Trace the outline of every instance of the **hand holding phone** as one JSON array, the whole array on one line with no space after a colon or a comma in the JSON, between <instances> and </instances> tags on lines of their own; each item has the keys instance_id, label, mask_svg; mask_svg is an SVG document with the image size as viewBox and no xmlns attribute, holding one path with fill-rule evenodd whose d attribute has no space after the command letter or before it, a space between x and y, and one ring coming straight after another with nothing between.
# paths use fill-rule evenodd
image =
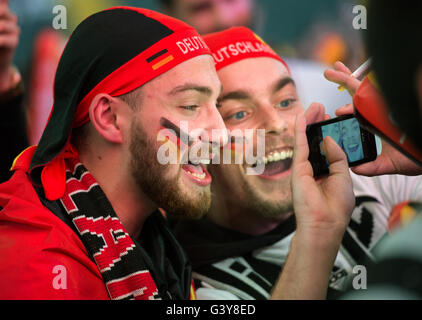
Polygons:
<instances>
[{"instance_id":1,"label":"hand holding phone","mask_svg":"<svg viewBox=\"0 0 422 320\"><path fill-rule=\"evenodd\" d=\"M317 237L328 237L330 243L335 244L337 239L339 244L343 236L346 226L347 228L354 205L354 198L352 182L348 167L347 158L345 154L339 146L331 138L323 142L324 149L327 153L327 158L330 166L328 175L317 180L315 178L313 168L308 160L309 156L309 148L306 131L306 124L309 117L306 118L302 115L298 115L295 126L295 141L291 180L293 205L296 219L296 234L303 235L309 240L309 236L313 234ZM327 235L333 233L330 237Z\"/></svg>"},{"instance_id":2,"label":"hand holding phone","mask_svg":"<svg viewBox=\"0 0 422 320\"><path fill-rule=\"evenodd\" d=\"M347 156L349 166L351 167L375 160L377 157L377 149L374 135L360 126L358 121L352 114L343 116L316 123L309 125L306 130L309 147L309 161L311 162L315 177L328 174L329 170L329 166L321 147L322 140L328 136L332 137L343 150Z\"/></svg>"}]
</instances>

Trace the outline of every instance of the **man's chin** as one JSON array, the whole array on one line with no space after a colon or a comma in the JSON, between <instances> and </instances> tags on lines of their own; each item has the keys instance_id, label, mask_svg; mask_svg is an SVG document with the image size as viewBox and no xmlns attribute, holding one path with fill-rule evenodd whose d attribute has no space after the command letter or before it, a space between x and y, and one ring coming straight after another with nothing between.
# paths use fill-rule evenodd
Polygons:
<instances>
[{"instance_id":1,"label":"man's chin","mask_svg":"<svg viewBox=\"0 0 422 320\"><path fill-rule=\"evenodd\" d=\"M174 217L186 219L199 219L203 217L208 211L210 207L211 203L211 196L209 192L207 193L201 193L200 195L192 197L191 195L185 195L179 194L179 196L167 199L163 205L163 209L169 214L174 216Z\"/></svg>"},{"instance_id":2,"label":"man's chin","mask_svg":"<svg viewBox=\"0 0 422 320\"><path fill-rule=\"evenodd\" d=\"M243 194L241 198L243 198L242 205L247 209L259 216L263 218L270 218L270 219L282 217L287 213L291 213L293 211L291 190L290 187L290 172L286 172L281 174L273 179L264 178L258 175L243 175Z\"/></svg>"},{"instance_id":3,"label":"man's chin","mask_svg":"<svg viewBox=\"0 0 422 320\"><path fill-rule=\"evenodd\" d=\"M182 174L179 178L177 190L178 190L177 194L172 199L168 199L168 213L173 214L179 218L198 219L204 216L208 211L211 205L211 192L209 186L202 187L195 184L190 181Z\"/></svg>"}]
</instances>

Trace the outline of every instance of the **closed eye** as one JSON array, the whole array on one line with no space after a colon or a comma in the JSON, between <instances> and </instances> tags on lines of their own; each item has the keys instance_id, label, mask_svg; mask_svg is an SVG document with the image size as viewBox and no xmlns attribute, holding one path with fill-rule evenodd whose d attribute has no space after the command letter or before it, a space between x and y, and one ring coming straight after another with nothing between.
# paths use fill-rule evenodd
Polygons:
<instances>
[{"instance_id":1,"label":"closed eye","mask_svg":"<svg viewBox=\"0 0 422 320\"><path fill-rule=\"evenodd\" d=\"M180 108L190 111L194 111L198 108L200 107L196 105L189 105L187 106L180 106Z\"/></svg>"}]
</instances>

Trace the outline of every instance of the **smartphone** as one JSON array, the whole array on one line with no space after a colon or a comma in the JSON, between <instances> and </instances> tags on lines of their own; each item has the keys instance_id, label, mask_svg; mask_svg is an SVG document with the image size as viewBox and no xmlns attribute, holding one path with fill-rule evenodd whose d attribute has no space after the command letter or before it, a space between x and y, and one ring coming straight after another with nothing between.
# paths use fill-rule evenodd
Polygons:
<instances>
[{"instance_id":1,"label":"smartphone","mask_svg":"<svg viewBox=\"0 0 422 320\"><path fill-rule=\"evenodd\" d=\"M328 136L332 137L347 155L349 166L351 167L375 160L377 157L377 149L375 137L373 134L360 126L358 120L351 114L308 125L306 130L310 153L309 154L309 161L311 162L315 177L325 175L329 173L329 166L322 149L322 142L324 138Z\"/></svg>"}]
</instances>

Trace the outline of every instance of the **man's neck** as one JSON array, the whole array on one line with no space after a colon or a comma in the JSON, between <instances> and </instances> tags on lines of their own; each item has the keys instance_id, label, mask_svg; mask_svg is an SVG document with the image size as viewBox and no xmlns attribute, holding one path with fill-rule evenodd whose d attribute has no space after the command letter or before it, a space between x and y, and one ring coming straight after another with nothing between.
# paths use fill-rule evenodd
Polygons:
<instances>
[{"instance_id":1,"label":"man's neck","mask_svg":"<svg viewBox=\"0 0 422 320\"><path fill-rule=\"evenodd\" d=\"M212 204L207 216L213 222L223 227L250 235L257 236L267 233L274 229L289 217L290 217L292 213L286 213L274 218L268 218L264 217L257 212L255 212L250 209L235 205L227 199L227 193L217 190L213 190L213 195Z\"/></svg>"},{"instance_id":2,"label":"man's neck","mask_svg":"<svg viewBox=\"0 0 422 320\"><path fill-rule=\"evenodd\" d=\"M140 236L144 222L157 207L150 199L141 192L131 176L128 173L125 165L119 157L117 153L107 152L107 156L103 155L99 153L95 154L80 154L80 160L100 185L108 200L111 204L116 214L125 228L132 238L136 239Z\"/></svg>"}]
</instances>

